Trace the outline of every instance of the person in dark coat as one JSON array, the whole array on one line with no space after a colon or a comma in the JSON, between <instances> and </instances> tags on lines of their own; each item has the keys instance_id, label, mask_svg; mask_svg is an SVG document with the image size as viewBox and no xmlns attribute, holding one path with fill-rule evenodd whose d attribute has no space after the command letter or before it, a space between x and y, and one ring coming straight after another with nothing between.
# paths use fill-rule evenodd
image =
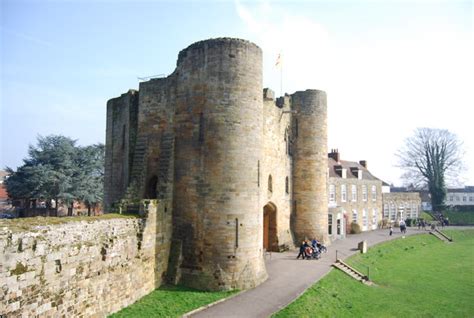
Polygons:
<instances>
[{"instance_id":1,"label":"person in dark coat","mask_svg":"<svg viewBox=\"0 0 474 318\"><path fill-rule=\"evenodd\" d=\"M305 248L309 246L308 245L306 241L302 241L302 242L300 246L299 254L298 254L297 258L298 260L301 255L302 259L306 258L305 257Z\"/></svg>"}]
</instances>

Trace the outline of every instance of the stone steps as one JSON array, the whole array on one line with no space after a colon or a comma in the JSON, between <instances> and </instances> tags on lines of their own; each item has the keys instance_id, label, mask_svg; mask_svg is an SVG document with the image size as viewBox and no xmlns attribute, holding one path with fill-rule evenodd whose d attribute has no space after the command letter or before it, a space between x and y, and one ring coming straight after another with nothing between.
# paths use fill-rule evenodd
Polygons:
<instances>
[{"instance_id":1,"label":"stone steps","mask_svg":"<svg viewBox=\"0 0 474 318\"><path fill-rule=\"evenodd\" d=\"M168 191L168 187L172 178L171 164L174 156L174 135L171 133L164 133L161 138L160 143L160 156L158 164L158 194L162 199Z\"/></svg>"},{"instance_id":2,"label":"stone steps","mask_svg":"<svg viewBox=\"0 0 474 318\"><path fill-rule=\"evenodd\" d=\"M361 273L347 264L343 262L344 261L338 259L332 266L342 271L351 277L361 282L366 285L373 285L373 281L372 283L367 276Z\"/></svg>"},{"instance_id":3,"label":"stone steps","mask_svg":"<svg viewBox=\"0 0 474 318\"><path fill-rule=\"evenodd\" d=\"M452 238L448 237L445 233L442 232L437 229L433 229L435 230L428 232L432 235L445 242L452 242Z\"/></svg>"}]
</instances>

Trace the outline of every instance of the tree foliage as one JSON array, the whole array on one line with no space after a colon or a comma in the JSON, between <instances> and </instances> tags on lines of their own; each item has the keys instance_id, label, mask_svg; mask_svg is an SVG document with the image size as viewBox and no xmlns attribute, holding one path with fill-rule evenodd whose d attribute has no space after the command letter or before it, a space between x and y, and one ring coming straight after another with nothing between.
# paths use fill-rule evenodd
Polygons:
<instances>
[{"instance_id":1,"label":"tree foliage","mask_svg":"<svg viewBox=\"0 0 474 318\"><path fill-rule=\"evenodd\" d=\"M435 211L439 211L443 206L444 201L446 197L446 183L456 179L463 165L462 160L462 144L455 134L443 129L417 128L413 135L405 140L404 147L399 150L397 154L400 166L406 170L404 177L407 181L419 187L427 187L430 194L433 208Z\"/></svg>"},{"instance_id":2,"label":"tree foliage","mask_svg":"<svg viewBox=\"0 0 474 318\"><path fill-rule=\"evenodd\" d=\"M28 152L28 158L24 159L24 164L16 170L6 168L10 175L6 182L7 191L12 199L19 199L30 200L39 199L44 200L50 205L52 200L59 201L72 205L73 201L82 201L90 208L102 201L103 186L104 152L104 146L100 144L82 147L76 145L76 141L64 136L51 135L45 137L39 136L37 146L30 146Z\"/></svg>"}]
</instances>

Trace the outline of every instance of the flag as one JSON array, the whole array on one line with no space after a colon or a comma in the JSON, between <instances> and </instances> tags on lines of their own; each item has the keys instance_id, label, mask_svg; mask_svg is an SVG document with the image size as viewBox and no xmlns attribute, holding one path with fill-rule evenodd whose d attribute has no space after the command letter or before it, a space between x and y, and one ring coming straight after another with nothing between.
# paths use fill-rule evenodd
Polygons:
<instances>
[{"instance_id":1,"label":"flag","mask_svg":"<svg viewBox=\"0 0 474 318\"><path fill-rule=\"evenodd\" d=\"M281 67L282 62L281 53L279 54L278 55L275 65L277 67Z\"/></svg>"}]
</instances>

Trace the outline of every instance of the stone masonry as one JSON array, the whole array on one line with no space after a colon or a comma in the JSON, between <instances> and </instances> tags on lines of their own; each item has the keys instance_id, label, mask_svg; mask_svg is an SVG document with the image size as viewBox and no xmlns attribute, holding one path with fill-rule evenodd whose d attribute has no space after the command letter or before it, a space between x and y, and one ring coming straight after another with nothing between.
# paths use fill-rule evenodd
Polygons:
<instances>
[{"instance_id":1,"label":"stone masonry","mask_svg":"<svg viewBox=\"0 0 474 318\"><path fill-rule=\"evenodd\" d=\"M151 202L146 208L148 215L143 218L115 218L90 221L79 221L53 225L32 226L28 229L22 228L29 219L22 220L19 229L12 226L10 220L0 220L0 314L10 317L104 317L129 305L152 291L161 284L167 270L171 240L171 215L155 202Z\"/></svg>"},{"instance_id":2,"label":"stone masonry","mask_svg":"<svg viewBox=\"0 0 474 318\"><path fill-rule=\"evenodd\" d=\"M120 204L136 202L141 199L158 199L173 218L172 243L168 269L168 280L201 289L215 290L252 288L267 279L263 257L265 250L277 251L293 246L295 241L315 237L329 244L327 232L328 213L327 200L327 104L325 91L307 90L276 98L271 90L262 88L262 50L254 44L241 39L219 38L194 43L179 53L176 70L169 76L140 83L138 91L133 90L109 101L107 107L105 198L105 211L112 211Z\"/></svg>"}]
</instances>

